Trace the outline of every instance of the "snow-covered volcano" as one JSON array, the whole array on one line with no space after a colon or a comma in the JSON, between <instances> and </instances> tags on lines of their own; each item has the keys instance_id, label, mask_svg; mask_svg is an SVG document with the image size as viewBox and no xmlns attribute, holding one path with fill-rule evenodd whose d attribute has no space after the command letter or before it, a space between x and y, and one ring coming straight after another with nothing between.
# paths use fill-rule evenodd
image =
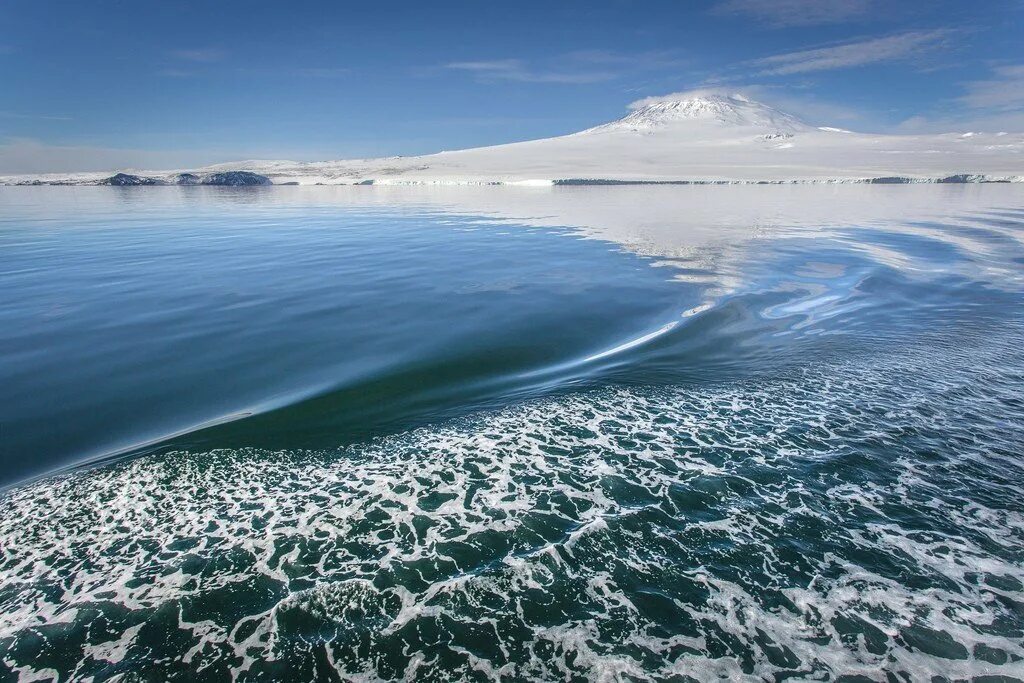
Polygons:
<instances>
[{"instance_id":1,"label":"snow-covered volcano","mask_svg":"<svg viewBox=\"0 0 1024 683\"><path fill-rule=\"evenodd\" d=\"M711 95L693 96L687 99L657 101L643 104L621 119L582 131L579 135L625 131L654 131L672 129L679 133L688 128L692 130L711 127L725 129L737 127L759 129L769 132L793 133L813 128L794 116L738 94L728 95Z\"/></svg>"},{"instance_id":2,"label":"snow-covered volcano","mask_svg":"<svg viewBox=\"0 0 1024 683\"><path fill-rule=\"evenodd\" d=\"M538 185L631 182L748 183L773 182L901 182L1005 180L1024 181L1024 135L1001 133L957 133L907 136L851 133L837 128L811 126L792 115L740 95L701 95L645 102L619 120L560 137L420 156L314 162L270 161L244 161L196 169L138 173L141 184L172 182L182 170L202 174L246 170L269 177L276 184L518 184ZM102 182L107 174L0 177L4 183L41 182L88 184Z\"/></svg>"}]
</instances>

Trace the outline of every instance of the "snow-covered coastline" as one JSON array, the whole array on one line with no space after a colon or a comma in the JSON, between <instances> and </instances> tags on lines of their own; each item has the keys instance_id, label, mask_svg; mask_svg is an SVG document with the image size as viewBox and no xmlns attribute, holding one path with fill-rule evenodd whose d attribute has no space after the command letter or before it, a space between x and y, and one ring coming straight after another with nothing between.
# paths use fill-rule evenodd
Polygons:
<instances>
[{"instance_id":1,"label":"snow-covered coastline","mask_svg":"<svg viewBox=\"0 0 1024 683\"><path fill-rule=\"evenodd\" d=\"M890 135L857 133L833 127L814 127L793 116L738 95L705 95L684 100L655 102L639 108L619 120L560 137L419 156L313 162L250 160L215 165L203 168L165 171L123 171L140 182L112 182L112 172L0 176L0 185L192 184L232 184L181 182L180 177L213 177L242 171L260 176L277 185L507 185L520 186L646 184L771 184L1024 182L1024 133L953 133L934 135Z\"/></svg>"}]
</instances>

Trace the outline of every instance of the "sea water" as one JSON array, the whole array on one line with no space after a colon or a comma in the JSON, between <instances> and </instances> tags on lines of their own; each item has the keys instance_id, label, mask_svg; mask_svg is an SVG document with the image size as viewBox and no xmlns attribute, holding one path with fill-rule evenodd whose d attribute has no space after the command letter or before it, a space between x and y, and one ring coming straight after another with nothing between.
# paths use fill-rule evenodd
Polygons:
<instances>
[{"instance_id":1,"label":"sea water","mask_svg":"<svg viewBox=\"0 0 1024 683\"><path fill-rule=\"evenodd\" d=\"M1024 191L1014 186L851 187L379 188L0 188L0 567L0 679L251 680L1020 680L1024 670Z\"/></svg>"}]
</instances>

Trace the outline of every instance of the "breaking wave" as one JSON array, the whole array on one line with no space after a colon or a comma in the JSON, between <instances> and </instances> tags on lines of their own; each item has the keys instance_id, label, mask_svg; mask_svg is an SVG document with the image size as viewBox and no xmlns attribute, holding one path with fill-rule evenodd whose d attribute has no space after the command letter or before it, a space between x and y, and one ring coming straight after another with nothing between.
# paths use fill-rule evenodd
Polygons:
<instances>
[{"instance_id":1,"label":"breaking wave","mask_svg":"<svg viewBox=\"0 0 1024 683\"><path fill-rule=\"evenodd\" d=\"M1024 506L1019 495L1024 477L1019 447L1024 441L1021 345L993 339L979 349L886 357L795 372L786 377L699 388L617 388L539 401L334 451L220 451L147 457L42 481L11 491L0 502L0 658L21 677L138 680L164 678L486 680L505 679L676 680L816 678L852 680L1020 678L1024 659Z\"/></svg>"}]
</instances>

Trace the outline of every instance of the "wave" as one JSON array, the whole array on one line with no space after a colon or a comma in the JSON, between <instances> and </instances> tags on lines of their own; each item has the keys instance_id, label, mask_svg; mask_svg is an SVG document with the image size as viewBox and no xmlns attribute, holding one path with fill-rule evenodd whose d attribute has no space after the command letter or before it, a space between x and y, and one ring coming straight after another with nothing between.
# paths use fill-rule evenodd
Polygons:
<instances>
[{"instance_id":1,"label":"wave","mask_svg":"<svg viewBox=\"0 0 1024 683\"><path fill-rule=\"evenodd\" d=\"M1004 340L973 349L834 365L779 378L703 388L617 388L545 400L331 451L236 450L165 454L38 482L0 498L0 653L9 667L24 676L55 672L128 680L149 676L324 677L329 669L347 679L455 678L730 679L847 674L880 681L886 675L963 677L1019 674L1024 586L1024 509L1017 494L1024 477L1017 449L1024 436L1020 345Z\"/></svg>"},{"instance_id":2,"label":"wave","mask_svg":"<svg viewBox=\"0 0 1024 683\"><path fill-rule=\"evenodd\" d=\"M833 228L817 237L803 235L753 242L730 254L720 254L712 271L719 280L734 280L727 289L716 284L681 289L679 311L657 311L632 323L647 326L589 349L578 332L553 355L510 353L518 341L501 330L490 330L497 337L458 349L449 346L338 384L329 382L238 412L242 418L187 430L175 437L156 442L160 450L208 450L221 447L324 448L363 440L545 396L591 389L611 384L689 386L774 376L802 366L809 358L845 360L889 351L895 346L943 345L953 338L966 345L998 331L1006 324L1006 312L1020 307L1023 281L1012 260L1022 253L1016 213L1005 219L975 218L969 228L960 222L928 223L902 231L877 226ZM663 260L673 275L707 259L708 253Z\"/></svg>"}]
</instances>

